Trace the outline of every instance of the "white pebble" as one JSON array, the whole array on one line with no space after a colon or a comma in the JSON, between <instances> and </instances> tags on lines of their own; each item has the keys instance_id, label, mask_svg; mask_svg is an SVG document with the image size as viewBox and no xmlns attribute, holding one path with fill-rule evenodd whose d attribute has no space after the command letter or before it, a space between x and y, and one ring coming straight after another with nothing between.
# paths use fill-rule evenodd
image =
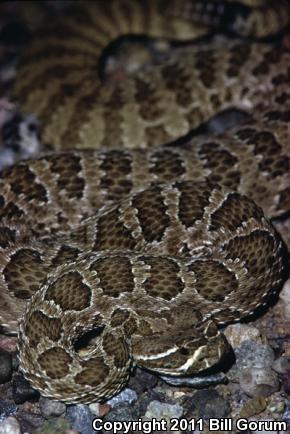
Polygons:
<instances>
[{"instance_id":1,"label":"white pebble","mask_svg":"<svg viewBox=\"0 0 290 434\"><path fill-rule=\"evenodd\" d=\"M17 419L11 416L0 422L0 434L21 434L21 430L20 425Z\"/></svg>"}]
</instances>

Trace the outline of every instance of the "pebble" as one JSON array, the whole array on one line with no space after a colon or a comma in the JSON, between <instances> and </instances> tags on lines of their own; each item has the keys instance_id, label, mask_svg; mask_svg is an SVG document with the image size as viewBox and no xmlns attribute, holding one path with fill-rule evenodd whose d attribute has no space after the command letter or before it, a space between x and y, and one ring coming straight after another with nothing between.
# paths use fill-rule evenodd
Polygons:
<instances>
[{"instance_id":1,"label":"pebble","mask_svg":"<svg viewBox=\"0 0 290 434\"><path fill-rule=\"evenodd\" d=\"M96 434L96 431L93 430L92 424L94 417L91 413L88 406L83 404L67 406L67 418L71 424L71 428L78 431L82 434Z\"/></svg>"},{"instance_id":2,"label":"pebble","mask_svg":"<svg viewBox=\"0 0 290 434\"><path fill-rule=\"evenodd\" d=\"M2 420L13 414L17 411L17 406L13 403L6 400L0 399L0 420Z\"/></svg>"},{"instance_id":3,"label":"pebble","mask_svg":"<svg viewBox=\"0 0 290 434\"><path fill-rule=\"evenodd\" d=\"M20 425L18 421L15 417L11 416L10 416L1 422L0 423L0 434L21 434L21 430Z\"/></svg>"},{"instance_id":4,"label":"pebble","mask_svg":"<svg viewBox=\"0 0 290 434\"><path fill-rule=\"evenodd\" d=\"M277 376L274 371L269 368L260 368L252 367L242 369L239 373L239 383L241 388L245 393L251 397L266 397L271 395L275 392L279 390L279 382Z\"/></svg>"},{"instance_id":5,"label":"pebble","mask_svg":"<svg viewBox=\"0 0 290 434\"><path fill-rule=\"evenodd\" d=\"M108 399L107 404L111 406L112 408L119 404L123 402L127 402L127 403L131 404L138 399L137 393L133 390L128 388L123 389L120 393L109 400Z\"/></svg>"},{"instance_id":6,"label":"pebble","mask_svg":"<svg viewBox=\"0 0 290 434\"><path fill-rule=\"evenodd\" d=\"M272 369L281 374L283 374L290 373L290 356L282 356L277 359L276 359L272 365Z\"/></svg>"},{"instance_id":7,"label":"pebble","mask_svg":"<svg viewBox=\"0 0 290 434\"><path fill-rule=\"evenodd\" d=\"M33 434L64 434L73 433L77 434L80 432L76 431L71 431L69 424L69 422L63 417L59 417L61 418L57 418L46 421L43 425L35 430L32 430Z\"/></svg>"},{"instance_id":8,"label":"pebble","mask_svg":"<svg viewBox=\"0 0 290 434\"><path fill-rule=\"evenodd\" d=\"M206 420L213 418L222 418L228 416L230 412L230 408L228 402L214 389L205 389L197 391L187 402L189 416L193 411L197 411L197 416ZM191 409L189 408L191 405Z\"/></svg>"},{"instance_id":9,"label":"pebble","mask_svg":"<svg viewBox=\"0 0 290 434\"><path fill-rule=\"evenodd\" d=\"M90 405L89 403L89 408L92 414L98 417L102 417L108 414L111 409L111 406L106 403L105 404L95 403L91 403Z\"/></svg>"},{"instance_id":10,"label":"pebble","mask_svg":"<svg viewBox=\"0 0 290 434\"><path fill-rule=\"evenodd\" d=\"M284 310L285 319L289 319L290 321L290 279L288 279L284 285L282 290L279 295L279 297L282 301L282 303Z\"/></svg>"},{"instance_id":11,"label":"pebble","mask_svg":"<svg viewBox=\"0 0 290 434\"><path fill-rule=\"evenodd\" d=\"M172 418L179 418L181 417L183 413L183 409L180 405L174 404L163 403L158 401L151 401L148 406L145 414L144 419L149 420L153 418L157 420L166 419L164 420L169 420Z\"/></svg>"},{"instance_id":12,"label":"pebble","mask_svg":"<svg viewBox=\"0 0 290 434\"><path fill-rule=\"evenodd\" d=\"M4 383L10 380L12 376L12 355L5 351L0 351L0 384Z\"/></svg>"},{"instance_id":13,"label":"pebble","mask_svg":"<svg viewBox=\"0 0 290 434\"><path fill-rule=\"evenodd\" d=\"M261 342L260 331L252 325L237 323L238 324L233 324L226 327L224 333L227 339L231 345L234 349L240 347L242 343L246 341Z\"/></svg>"},{"instance_id":14,"label":"pebble","mask_svg":"<svg viewBox=\"0 0 290 434\"><path fill-rule=\"evenodd\" d=\"M236 358L236 362L227 373L227 377L233 382L240 382L241 375L243 376L247 375L242 371L248 372L248 370L255 369L261 370L266 369L268 372L272 366L274 362L275 356L273 349L269 345L263 344L256 342L247 340L242 342L240 346L234 349L235 354Z\"/></svg>"},{"instance_id":15,"label":"pebble","mask_svg":"<svg viewBox=\"0 0 290 434\"><path fill-rule=\"evenodd\" d=\"M239 413L239 417L242 418L248 418L252 416L257 415L263 412L267 407L267 401L264 397L261 397L257 398L252 398L246 401L243 405Z\"/></svg>"},{"instance_id":16,"label":"pebble","mask_svg":"<svg viewBox=\"0 0 290 434\"><path fill-rule=\"evenodd\" d=\"M256 342L252 341L245 341L235 350L236 360L236 364L238 369L249 368L253 367L256 368L260 368L269 367L273 364L275 357L273 349L268 345L264 344L260 344Z\"/></svg>"},{"instance_id":17,"label":"pebble","mask_svg":"<svg viewBox=\"0 0 290 434\"><path fill-rule=\"evenodd\" d=\"M12 392L13 398L16 404L21 404L25 402L26 401L39 398L39 392L32 388L27 380L20 374L16 374L13 378L12 385Z\"/></svg>"},{"instance_id":18,"label":"pebble","mask_svg":"<svg viewBox=\"0 0 290 434\"><path fill-rule=\"evenodd\" d=\"M130 406L125 403L124 403L117 406L104 417L103 421L116 422L116 421L120 422L127 421L125 422L132 421L138 421L139 416L140 414L136 406ZM113 431L106 431L103 433L108 434L114 434ZM93 433L96 434L96 432ZM130 433L131 434L131 430Z\"/></svg>"},{"instance_id":19,"label":"pebble","mask_svg":"<svg viewBox=\"0 0 290 434\"><path fill-rule=\"evenodd\" d=\"M47 398L41 397L40 396L39 405L42 416L48 419L49 418L59 416L66 412L66 405L63 403L59 401L55 401Z\"/></svg>"}]
</instances>

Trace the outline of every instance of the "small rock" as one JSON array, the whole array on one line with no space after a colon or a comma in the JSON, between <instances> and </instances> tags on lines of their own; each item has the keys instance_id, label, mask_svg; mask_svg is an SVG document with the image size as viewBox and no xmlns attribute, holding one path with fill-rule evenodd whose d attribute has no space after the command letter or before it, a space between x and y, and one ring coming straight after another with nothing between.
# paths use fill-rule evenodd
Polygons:
<instances>
[{"instance_id":1,"label":"small rock","mask_svg":"<svg viewBox=\"0 0 290 434\"><path fill-rule=\"evenodd\" d=\"M139 415L138 410L136 410L135 406L129 406L126 402L115 407L105 416L103 420L105 421L116 422L120 422L137 421ZM114 434L113 431L103 431L107 434ZM128 434L132 434L132 433L131 429Z\"/></svg>"},{"instance_id":2,"label":"small rock","mask_svg":"<svg viewBox=\"0 0 290 434\"><path fill-rule=\"evenodd\" d=\"M284 310L285 318L290 319L290 279L288 279L284 285L281 292L280 291L279 297L282 301Z\"/></svg>"},{"instance_id":3,"label":"small rock","mask_svg":"<svg viewBox=\"0 0 290 434\"><path fill-rule=\"evenodd\" d=\"M7 382L11 379L12 375L12 357L9 353L4 351L0 351L0 384Z\"/></svg>"},{"instance_id":4,"label":"small rock","mask_svg":"<svg viewBox=\"0 0 290 434\"><path fill-rule=\"evenodd\" d=\"M96 434L92 427L92 424L94 417L91 413L87 405L80 404L78 405L74 405L67 407L67 417L73 429L83 434Z\"/></svg>"},{"instance_id":5,"label":"small rock","mask_svg":"<svg viewBox=\"0 0 290 434\"><path fill-rule=\"evenodd\" d=\"M231 345L234 349L241 346L244 341L250 341L257 342L261 343L260 331L252 325L237 323L238 324L233 324L226 327L224 331L225 336Z\"/></svg>"},{"instance_id":6,"label":"small rock","mask_svg":"<svg viewBox=\"0 0 290 434\"><path fill-rule=\"evenodd\" d=\"M127 388L126 388L120 392L120 393L109 400L108 399L107 404L111 406L112 408L119 404L123 402L126 402L130 404L137 400L138 397L135 391L131 389Z\"/></svg>"},{"instance_id":7,"label":"small rock","mask_svg":"<svg viewBox=\"0 0 290 434\"><path fill-rule=\"evenodd\" d=\"M40 397L39 392L32 388L29 383L22 375L18 374L17 374L13 376L12 387L12 392L13 398L16 404L21 404L28 400L37 399Z\"/></svg>"},{"instance_id":8,"label":"small rock","mask_svg":"<svg viewBox=\"0 0 290 434\"><path fill-rule=\"evenodd\" d=\"M63 414L66 410L66 405L63 403L59 401L55 401L47 398L41 397L40 396L39 405L40 409L43 416L43 417L47 418L59 416Z\"/></svg>"},{"instance_id":9,"label":"small rock","mask_svg":"<svg viewBox=\"0 0 290 434\"><path fill-rule=\"evenodd\" d=\"M281 374L283 374L290 373L290 356L282 356L275 360L273 364L272 365L272 369Z\"/></svg>"},{"instance_id":10,"label":"small rock","mask_svg":"<svg viewBox=\"0 0 290 434\"><path fill-rule=\"evenodd\" d=\"M89 404L89 408L92 414L99 417L102 417L109 413L110 409L111 411L111 406L106 403L105 404L95 403L91 403L93 404Z\"/></svg>"},{"instance_id":11,"label":"small rock","mask_svg":"<svg viewBox=\"0 0 290 434\"><path fill-rule=\"evenodd\" d=\"M235 351L236 358L236 362L238 369L249 368L253 367L258 368L268 367L272 366L275 357L274 352L270 346L262 344L258 344L257 342L251 341L244 341Z\"/></svg>"},{"instance_id":12,"label":"small rock","mask_svg":"<svg viewBox=\"0 0 290 434\"><path fill-rule=\"evenodd\" d=\"M239 413L239 417L242 418L248 418L252 416L257 415L263 412L267 407L267 401L264 397L261 397L257 398L252 398L246 401L243 405Z\"/></svg>"},{"instance_id":13,"label":"small rock","mask_svg":"<svg viewBox=\"0 0 290 434\"><path fill-rule=\"evenodd\" d=\"M240 386L245 393L251 397L265 397L269 396L275 392L279 390L279 382L277 376L274 371L268 368L259 368L253 367L251 368L246 368L242 369L239 373L239 380Z\"/></svg>"},{"instance_id":14,"label":"small rock","mask_svg":"<svg viewBox=\"0 0 290 434\"><path fill-rule=\"evenodd\" d=\"M16 352L17 344L17 337L12 336L0 335L0 350L7 351L5 352L11 353ZM1 162L0 164L1 166Z\"/></svg>"},{"instance_id":15,"label":"small rock","mask_svg":"<svg viewBox=\"0 0 290 434\"><path fill-rule=\"evenodd\" d=\"M17 411L17 407L14 403L4 400L0 399L0 420L2 420L13 414Z\"/></svg>"},{"instance_id":16,"label":"small rock","mask_svg":"<svg viewBox=\"0 0 290 434\"><path fill-rule=\"evenodd\" d=\"M275 418L280 420L283 413L285 409L285 401L281 399L280 395L276 396L277 395L273 395L270 399L270 401L267 407L269 412L271 413L271 416Z\"/></svg>"},{"instance_id":17,"label":"small rock","mask_svg":"<svg viewBox=\"0 0 290 434\"><path fill-rule=\"evenodd\" d=\"M230 410L229 404L227 402L223 397L219 395L215 389L207 389L209 390L204 389L196 392L190 399L192 408L193 407L198 411L198 417L202 418L206 420L213 418L221 418L225 417L229 414Z\"/></svg>"},{"instance_id":18,"label":"small rock","mask_svg":"<svg viewBox=\"0 0 290 434\"><path fill-rule=\"evenodd\" d=\"M254 368L261 369L270 369L274 361L275 356L272 348L268 345L262 344L252 341L243 341L240 346L234 349L235 354L236 358L236 362L227 373L229 379L234 382L239 382L241 372L245 369L250 369Z\"/></svg>"},{"instance_id":19,"label":"small rock","mask_svg":"<svg viewBox=\"0 0 290 434\"><path fill-rule=\"evenodd\" d=\"M66 434L71 431L70 429L69 422L63 417L59 417L61 418L52 419L48 421L45 422L42 426L35 430L33 430L33 434L54 434L58 433L61 434ZM85 431L81 434L86 434Z\"/></svg>"},{"instance_id":20,"label":"small rock","mask_svg":"<svg viewBox=\"0 0 290 434\"><path fill-rule=\"evenodd\" d=\"M179 418L181 417L183 413L183 409L180 405L174 404L160 403L162 402L157 401L153 401L148 404L147 410L145 414L144 419L150 420L154 418L159 421L162 419L169 420L172 418Z\"/></svg>"},{"instance_id":21,"label":"small rock","mask_svg":"<svg viewBox=\"0 0 290 434\"><path fill-rule=\"evenodd\" d=\"M7 418L4 421L0 422L0 434L21 434L21 430L20 425L16 418L15 418L11 416Z\"/></svg>"}]
</instances>

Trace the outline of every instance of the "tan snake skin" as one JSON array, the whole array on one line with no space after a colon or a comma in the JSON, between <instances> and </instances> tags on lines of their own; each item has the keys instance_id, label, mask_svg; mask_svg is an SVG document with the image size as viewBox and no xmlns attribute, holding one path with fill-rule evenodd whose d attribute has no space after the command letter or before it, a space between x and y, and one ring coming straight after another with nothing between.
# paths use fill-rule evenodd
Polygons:
<instances>
[{"instance_id":1,"label":"tan snake skin","mask_svg":"<svg viewBox=\"0 0 290 434\"><path fill-rule=\"evenodd\" d=\"M100 53L109 40L126 33L144 33L155 36L174 35L185 39L192 34L192 23L181 24L181 18L185 13L196 20L213 23L217 27L227 17L226 8L220 9L214 1L209 14L204 14L203 2L180 2L169 2L164 14L160 14L161 1L141 2L123 1L117 2L87 3L75 6L79 15L66 21L57 35L45 32L28 50L16 84L15 95L27 111L35 112L43 121L43 141L57 148L109 147L109 150L83 150L57 153L20 163L0 173L0 265L1 269L0 298L0 322L7 332L17 332L21 318L19 337L20 365L25 376L43 395L71 403L108 399L124 386L133 367L138 365L163 374L176 375L193 374L219 363L230 347L218 326L247 316L266 303L271 295L279 290L285 277L285 265L282 241L268 219L280 216L290 210L289 133L290 107L289 103L290 53L285 49L267 44L232 41L222 38L181 49L163 65L107 86L96 77ZM251 34L264 36L261 30L267 27L270 34L278 32L277 21L283 27L289 20L287 2L250 2L251 9L231 21L234 30ZM236 106L252 114L250 120L220 135L197 137L184 146L157 146L180 138L219 111Z\"/></svg>"}]
</instances>

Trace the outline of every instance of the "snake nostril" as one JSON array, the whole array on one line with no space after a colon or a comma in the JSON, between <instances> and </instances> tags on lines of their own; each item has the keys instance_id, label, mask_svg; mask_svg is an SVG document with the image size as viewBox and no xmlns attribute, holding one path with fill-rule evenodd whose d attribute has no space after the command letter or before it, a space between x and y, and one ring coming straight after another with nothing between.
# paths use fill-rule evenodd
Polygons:
<instances>
[{"instance_id":1,"label":"snake nostril","mask_svg":"<svg viewBox=\"0 0 290 434\"><path fill-rule=\"evenodd\" d=\"M77 353L81 356L83 356L87 354L91 351L92 351L96 344L96 342L99 337L102 333L104 329L105 326L99 326L92 329L82 331L77 337L73 343L73 347L76 353Z\"/></svg>"}]
</instances>

